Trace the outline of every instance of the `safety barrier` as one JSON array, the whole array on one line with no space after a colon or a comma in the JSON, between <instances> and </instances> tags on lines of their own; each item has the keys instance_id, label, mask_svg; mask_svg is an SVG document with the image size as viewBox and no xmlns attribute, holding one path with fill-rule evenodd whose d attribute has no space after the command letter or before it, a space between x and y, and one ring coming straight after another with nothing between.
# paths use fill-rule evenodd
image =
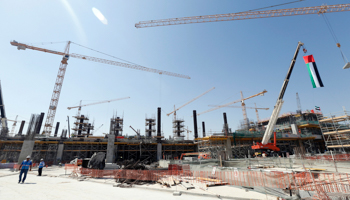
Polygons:
<instances>
[{"instance_id":1,"label":"safety barrier","mask_svg":"<svg viewBox=\"0 0 350 200\"><path fill-rule=\"evenodd\" d=\"M334 158L334 161L350 161L350 154L336 154L334 155L319 155L311 156L307 156L303 157L306 159L313 160L322 160L333 161Z\"/></svg>"},{"instance_id":2,"label":"safety barrier","mask_svg":"<svg viewBox=\"0 0 350 200\"><path fill-rule=\"evenodd\" d=\"M121 169L115 170L107 170L89 169L67 164L65 165L65 169L75 173L94 178L99 178L106 177L118 179L126 179L144 181L153 181L155 182L163 178L172 177L177 180L184 179L190 183L195 184L201 184L207 187L213 185L227 185L251 187L259 187L287 189L310 191L316 191L319 193L350 193L350 178L348 173L328 173L292 172L288 173L284 172L250 171L236 170L224 171L200 171L178 170L125 170Z\"/></svg>"}]
</instances>

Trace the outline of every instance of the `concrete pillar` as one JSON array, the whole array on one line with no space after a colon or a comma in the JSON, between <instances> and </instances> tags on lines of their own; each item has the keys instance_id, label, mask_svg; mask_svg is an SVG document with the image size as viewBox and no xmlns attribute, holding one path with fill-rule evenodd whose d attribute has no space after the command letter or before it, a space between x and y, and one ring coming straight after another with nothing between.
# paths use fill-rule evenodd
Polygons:
<instances>
[{"instance_id":1,"label":"concrete pillar","mask_svg":"<svg viewBox=\"0 0 350 200\"><path fill-rule=\"evenodd\" d=\"M57 161L61 162L63 155L64 148L64 144L58 144L58 148L57 152L56 161Z\"/></svg>"},{"instance_id":2,"label":"concrete pillar","mask_svg":"<svg viewBox=\"0 0 350 200\"><path fill-rule=\"evenodd\" d=\"M226 147L226 154L225 152L226 156L226 160L232 158L232 154L231 143L231 139L229 138L227 138Z\"/></svg>"},{"instance_id":3,"label":"concrete pillar","mask_svg":"<svg viewBox=\"0 0 350 200\"><path fill-rule=\"evenodd\" d=\"M35 141L33 140L24 140L21 151L19 156L18 163L19 164L24 160L25 160L28 155L31 156L32 152L33 152L34 146Z\"/></svg>"},{"instance_id":4,"label":"concrete pillar","mask_svg":"<svg viewBox=\"0 0 350 200\"><path fill-rule=\"evenodd\" d=\"M115 135L113 134L109 134L108 137L107 152L106 159L106 163L113 163L115 159L114 157L115 153L115 144L114 146L115 140Z\"/></svg>"},{"instance_id":5,"label":"concrete pillar","mask_svg":"<svg viewBox=\"0 0 350 200\"><path fill-rule=\"evenodd\" d=\"M162 145L163 144L159 143L157 145L157 161L161 160L162 158Z\"/></svg>"}]
</instances>

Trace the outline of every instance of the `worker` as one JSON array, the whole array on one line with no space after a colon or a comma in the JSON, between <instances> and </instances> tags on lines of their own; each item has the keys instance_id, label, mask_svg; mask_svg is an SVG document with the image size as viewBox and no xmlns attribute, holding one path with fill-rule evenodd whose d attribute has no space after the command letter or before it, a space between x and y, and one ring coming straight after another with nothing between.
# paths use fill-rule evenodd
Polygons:
<instances>
[{"instance_id":1,"label":"worker","mask_svg":"<svg viewBox=\"0 0 350 200\"><path fill-rule=\"evenodd\" d=\"M38 176L41 176L42 174L42 170L45 165L44 159L42 158L41 158L38 169Z\"/></svg>"},{"instance_id":2,"label":"worker","mask_svg":"<svg viewBox=\"0 0 350 200\"><path fill-rule=\"evenodd\" d=\"M18 183L22 182L21 181L21 179L23 184L25 180L27 175L28 170L31 171L32 167L32 160L31 162L29 154L26 158L26 160L23 160L20 166L19 167L20 173L19 177L19 181ZM24 176L22 180L22 175L24 172Z\"/></svg>"},{"instance_id":3,"label":"worker","mask_svg":"<svg viewBox=\"0 0 350 200\"><path fill-rule=\"evenodd\" d=\"M264 151L262 154L263 159L264 158L266 157L266 153Z\"/></svg>"}]
</instances>

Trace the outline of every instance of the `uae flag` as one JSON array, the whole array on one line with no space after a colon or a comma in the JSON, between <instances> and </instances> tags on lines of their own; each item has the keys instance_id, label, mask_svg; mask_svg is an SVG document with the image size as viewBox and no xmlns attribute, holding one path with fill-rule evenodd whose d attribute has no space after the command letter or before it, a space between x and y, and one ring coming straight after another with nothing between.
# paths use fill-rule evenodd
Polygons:
<instances>
[{"instance_id":1,"label":"uae flag","mask_svg":"<svg viewBox=\"0 0 350 200\"><path fill-rule=\"evenodd\" d=\"M315 62L313 55L308 55L303 57L308 69L309 75L314 89L315 88L324 87Z\"/></svg>"}]
</instances>

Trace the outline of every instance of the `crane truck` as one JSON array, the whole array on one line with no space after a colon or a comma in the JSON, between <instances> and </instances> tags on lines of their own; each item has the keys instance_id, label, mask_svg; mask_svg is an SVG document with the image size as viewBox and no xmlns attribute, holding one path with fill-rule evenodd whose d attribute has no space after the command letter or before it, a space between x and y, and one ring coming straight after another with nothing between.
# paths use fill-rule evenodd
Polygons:
<instances>
[{"instance_id":1,"label":"crane truck","mask_svg":"<svg viewBox=\"0 0 350 200\"><path fill-rule=\"evenodd\" d=\"M283 99L289 80L297 58L300 48L303 47L303 51L305 53L307 52L305 48L303 46L304 44L303 43L299 41L288 71L287 74L286 78L284 80L283 84L273 111L266 129L261 144L260 142L256 142L256 144L251 147L254 150L259 151L270 150L276 152L280 151L276 144L276 133L274 133L274 143L268 143L273 132L281 109L284 102Z\"/></svg>"}]
</instances>

